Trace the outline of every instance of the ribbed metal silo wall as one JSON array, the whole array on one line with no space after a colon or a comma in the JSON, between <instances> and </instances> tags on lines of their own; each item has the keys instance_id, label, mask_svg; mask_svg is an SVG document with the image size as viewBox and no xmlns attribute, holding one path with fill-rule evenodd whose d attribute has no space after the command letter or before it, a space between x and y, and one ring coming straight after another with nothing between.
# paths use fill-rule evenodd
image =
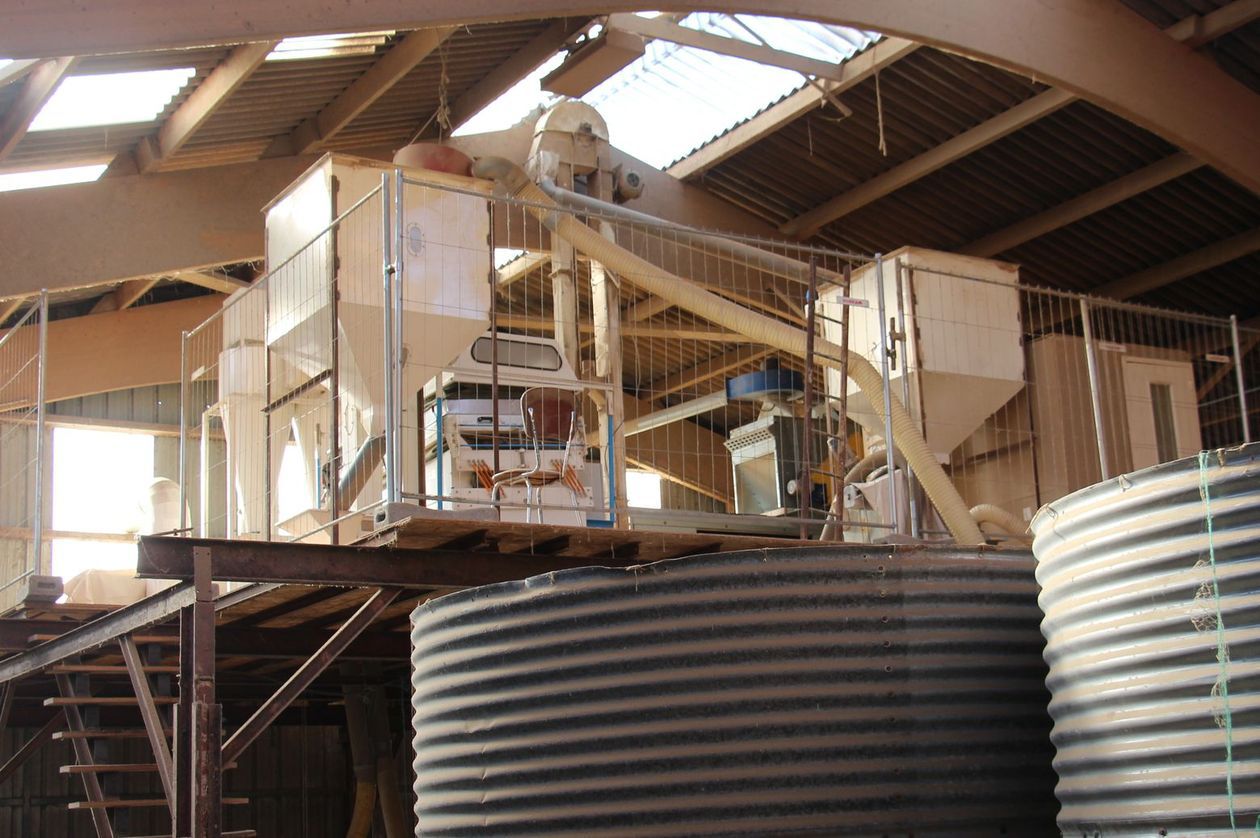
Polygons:
<instances>
[{"instance_id":1,"label":"ribbed metal silo wall","mask_svg":"<svg viewBox=\"0 0 1260 838\"><path fill-rule=\"evenodd\" d=\"M945 549L832 546L712 555L624 569L578 569L462 592L423 604L413 614L413 694L418 835L557 835L869 834L1054 835L1053 775L1035 587L1030 554Z\"/></svg>"},{"instance_id":2,"label":"ribbed metal silo wall","mask_svg":"<svg viewBox=\"0 0 1260 838\"><path fill-rule=\"evenodd\" d=\"M1046 506L1033 521L1051 688L1061 827L1066 835L1253 835L1260 816L1260 445L1248 445L1161 465L1091 486Z\"/></svg>"}]
</instances>

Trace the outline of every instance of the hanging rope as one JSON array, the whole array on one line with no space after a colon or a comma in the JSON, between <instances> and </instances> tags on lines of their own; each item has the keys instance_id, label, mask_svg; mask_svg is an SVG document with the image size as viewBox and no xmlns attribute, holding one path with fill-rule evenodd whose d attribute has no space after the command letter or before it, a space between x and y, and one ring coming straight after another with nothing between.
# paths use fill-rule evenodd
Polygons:
<instances>
[{"instance_id":1,"label":"hanging rope","mask_svg":"<svg viewBox=\"0 0 1260 838\"><path fill-rule=\"evenodd\" d=\"M878 149L883 156L887 156L888 152L885 137L883 108L882 107L882 96L880 86L880 73L876 71L875 78L875 86L878 124Z\"/></svg>"},{"instance_id":2,"label":"hanging rope","mask_svg":"<svg viewBox=\"0 0 1260 838\"><path fill-rule=\"evenodd\" d=\"M1214 535L1208 474L1211 451L1201 451L1199 455L1199 482L1200 494L1203 504L1209 563L1211 572L1211 585L1210 594L1213 600L1216 648L1216 657L1219 668L1218 677L1211 691L1213 696L1220 696L1222 708L1216 722L1223 729L1225 741L1225 776L1229 819L1232 831L1237 835L1236 807L1233 777L1234 770L1232 716L1230 704L1228 683L1230 667L1230 659L1220 598L1220 590L1214 544Z\"/></svg>"}]
</instances>

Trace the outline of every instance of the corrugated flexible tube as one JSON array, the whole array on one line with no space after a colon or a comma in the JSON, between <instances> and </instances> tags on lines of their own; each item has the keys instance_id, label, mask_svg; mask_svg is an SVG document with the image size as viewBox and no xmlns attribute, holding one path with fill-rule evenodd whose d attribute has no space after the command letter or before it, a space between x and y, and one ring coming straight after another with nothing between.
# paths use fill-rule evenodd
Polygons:
<instances>
[{"instance_id":1,"label":"corrugated flexible tube","mask_svg":"<svg viewBox=\"0 0 1260 838\"><path fill-rule=\"evenodd\" d=\"M528 210L553 233L565 239L578 250L641 289L758 342L801 357L806 355L806 334L801 329L751 311L657 267L612 242L564 211L532 182L521 167L503 158L488 157L479 159L474 166L475 176L496 180L517 197L533 205ZM894 393L891 403L891 416L895 445L900 449L951 533L960 544L984 544L984 536L947 474L933 456L917 427ZM883 419L883 379L867 359L852 353L848 361L848 374ZM815 338L815 354L820 362L838 369L845 350L835 343Z\"/></svg>"}]
</instances>

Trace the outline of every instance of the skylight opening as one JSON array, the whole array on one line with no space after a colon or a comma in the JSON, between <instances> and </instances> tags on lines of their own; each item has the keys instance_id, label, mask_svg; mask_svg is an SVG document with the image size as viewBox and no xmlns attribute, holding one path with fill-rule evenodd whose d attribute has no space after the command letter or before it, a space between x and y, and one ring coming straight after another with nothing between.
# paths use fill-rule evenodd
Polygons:
<instances>
[{"instance_id":1,"label":"skylight opening","mask_svg":"<svg viewBox=\"0 0 1260 838\"><path fill-rule=\"evenodd\" d=\"M340 56L372 55L396 33L391 30L365 33L349 33L294 37L283 39L267 57L266 61L306 60Z\"/></svg>"},{"instance_id":2,"label":"skylight opening","mask_svg":"<svg viewBox=\"0 0 1260 838\"><path fill-rule=\"evenodd\" d=\"M192 67L148 71L76 76L65 78L31 124L28 132L35 132L95 126L153 122L196 74Z\"/></svg>"},{"instance_id":3,"label":"skylight opening","mask_svg":"<svg viewBox=\"0 0 1260 838\"><path fill-rule=\"evenodd\" d=\"M645 55L588 92L581 100L597 108L608 123L612 145L651 165L665 167L808 83L799 72L656 40L647 42ZM778 50L839 65L880 38L877 33L816 23L752 15L733 16L714 13L694 13L678 21L682 26L755 44L765 43ZM529 116L531 109L548 106L561 98L541 89L540 80L563 62L559 53L454 132L456 136L507 129Z\"/></svg>"},{"instance_id":4,"label":"skylight opening","mask_svg":"<svg viewBox=\"0 0 1260 838\"><path fill-rule=\"evenodd\" d=\"M98 164L51 169L6 173L0 173L0 192L4 192L61 185L91 182L96 181L107 168L107 164Z\"/></svg>"}]
</instances>

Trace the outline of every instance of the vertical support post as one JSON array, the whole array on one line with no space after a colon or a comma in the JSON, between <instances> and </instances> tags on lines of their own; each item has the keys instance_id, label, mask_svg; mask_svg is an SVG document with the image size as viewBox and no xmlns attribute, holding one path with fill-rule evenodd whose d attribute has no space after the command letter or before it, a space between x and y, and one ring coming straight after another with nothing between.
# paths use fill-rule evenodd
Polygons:
<instances>
[{"instance_id":1,"label":"vertical support post","mask_svg":"<svg viewBox=\"0 0 1260 838\"><path fill-rule=\"evenodd\" d=\"M390 373L394 391L394 407L387 420L387 427L394 438L394 449L397 460L398 478L395 482L395 495L389 502L400 502L404 485L402 465L403 461L401 441L403 406L403 367L404 363L403 340L403 309L406 261L405 248L405 181L402 170L396 168L394 194L394 264L392 297L384 302L394 308L393 353L394 363ZM419 454L420 469L423 473L423 447ZM421 422L421 413L417 411L417 424Z\"/></svg>"},{"instance_id":2,"label":"vertical support post","mask_svg":"<svg viewBox=\"0 0 1260 838\"><path fill-rule=\"evenodd\" d=\"M590 277L594 326L595 377L609 385L602 398L603 408L600 412L608 471L608 493L614 526L624 530L628 525L628 515L624 514L626 503L625 491L618 492L619 477L626 472L624 421L625 413L624 390L622 384L622 365L620 319L620 291L616 282L603 265L592 261ZM615 243L615 231L608 222L596 220L596 226L603 237ZM602 184L606 178L601 175L599 180Z\"/></svg>"},{"instance_id":3,"label":"vertical support post","mask_svg":"<svg viewBox=\"0 0 1260 838\"><path fill-rule=\"evenodd\" d=\"M892 528L891 533L900 532L899 511L896 487L895 448L892 429L891 414L891 390L888 353L890 348L887 327L883 267L883 255L876 253L875 258L876 291L878 299L878 311L880 323L881 359L881 370L883 383L884 431L889 486L888 493Z\"/></svg>"},{"instance_id":4,"label":"vertical support post","mask_svg":"<svg viewBox=\"0 0 1260 838\"><path fill-rule=\"evenodd\" d=\"M330 521L337 521L341 512L341 501L339 489L341 470L340 411L340 378L338 329L339 325L339 284L336 265L338 260L335 255L331 262L334 273L329 284L330 347L330 376L329 380L330 416L329 494L330 512ZM331 544L339 544L340 524L333 524L330 529ZM328 232L331 241L335 244L337 232L335 228Z\"/></svg>"},{"instance_id":5,"label":"vertical support post","mask_svg":"<svg viewBox=\"0 0 1260 838\"><path fill-rule=\"evenodd\" d=\"M489 253L489 310L491 349L491 375L492 469L495 474L501 472L500 449L500 398L499 381L498 298L497 288L498 278L495 262L495 203L487 201L487 210L489 218L487 240L487 246Z\"/></svg>"},{"instance_id":6,"label":"vertical support post","mask_svg":"<svg viewBox=\"0 0 1260 838\"><path fill-rule=\"evenodd\" d=\"M179 481L179 516L181 533L187 533L190 526L188 519L187 492L188 470L187 464L188 448L188 411L190 403L187 356L189 335L188 330L182 330L180 342L180 415L178 467Z\"/></svg>"},{"instance_id":7,"label":"vertical support post","mask_svg":"<svg viewBox=\"0 0 1260 838\"><path fill-rule=\"evenodd\" d=\"M1249 416L1244 373L1242 364L1243 360L1240 342L1238 320L1236 315L1230 315L1231 336L1234 360L1234 366L1238 391L1238 397L1242 427L1242 440L1246 443L1251 443L1250 421Z\"/></svg>"},{"instance_id":8,"label":"vertical support post","mask_svg":"<svg viewBox=\"0 0 1260 838\"><path fill-rule=\"evenodd\" d=\"M210 547L194 547L193 554L195 599L193 606L193 680L194 698L192 718L192 838L217 838L221 831L222 819L221 707L215 701L215 620Z\"/></svg>"},{"instance_id":9,"label":"vertical support post","mask_svg":"<svg viewBox=\"0 0 1260 838\"><path fill-rule=\"evenodd\" d=\"M1110 478L1109 455L1109 447L1106 440L1101 397L1100 381L1095 342L1092 327L1091 308L1087 300L1083 298L1079 300L1090 390L1093 420L1095 428L1101 479L1105 480Z\"/></svg>"},{"instance_id":10,"label":"vertical support post","mask_svg":"<svg viewBox=\"0 0 1260 838\"><path fill-rule=\"evenodd\" d=\"M436 469L436 482L435 493L438 497L437 509L443 509L443 503L441 499L444 491L443 474L444 441L443 426L443 417L444 399L438 395L435 399L435 447Z\"/></svg>"},{"instance_id":11,"label":"vertical support post","mask_svg":"<svg viewBox=\"0 0 1260 838\"><path fill-rule=\"evenodd\" d=\"M895 263L895 279L898 322L897 335L901 348L900 355L902 367L902 402L909 413L911 400L908 340L905 311L904 286L911 274L910 269L904 266L899 258ZM921 527L917 506L917 490L913 470L908 462L905 467L911 536L916 539L920 537Z\"/></svg>"},{"instance_id":12,"label":"vertical support post","mask_svg":"<svg viewBox=\"0 0 1260 838\"><path fill-rule=\"evenodd\" d=\"M264 310L262 328L263 341L264 391L264 500L265 540L271 541L273 532L273 504L272 453L273 449L272 440L273 430L272 411L269 407L273 402L271 348L265 337L269 330L271 297L269 280L263 279L267 284L263 290ZM235 484L229 468L228 482L230 487Z\"/></svg>"},{"instance_id":13,"label":"vertical support post","mask_svg":"<svg viewBox=\"0 0 1260 838\"><path fill-rule=\"evenodd\" d=\"M172 755L175 798L173 832L174 836L191 836L192 822L192 719L194 684L193 656L195 647L194 631L195 619L194 614L195 606L186 606L180 610L179 619L179 698L174 710Z\"/></svg>"},{"instance_id":14,"label":"vertical support post","mask_svg":"<svg viewBox=\"0 0 1260 838\"><path fill-rule=\"evenodd\" d=\"M814 440L813 414L813 381L815 370L814 348L815 344L815 310L817 290L817 256L811 253L809 261L809 284L806 294L805 307L806 349L804 361L805 371L804 381L802 435L800 448L801 466L797 481L797 492L798 514L800 518L799 536L802 541L809 539L809 519L812 515L812 448Z\"/></svg>"},{"instance_id":15,"label":"vertical support post","mask_svg":"<svg viewBox=\"0 0 1260 838\"><path fill-rule=\"evenodd\" d=\"M393 305L395 267L392 256L393 234L390 222L390 174L382 172L380 188L382 207L382 267L383 363L385 420L384 424L385 450L384 464L386 499L389 504L398 501L398 454L396 446L395 417L397 394L395 387L394 367L397 362L394 352L395 311Z\"/></svg>"},{"instance_id":16,"label":"vertical support post","mask_svg":"<svg viewBox=\"0 0 1260 838\"><path fill-rule=\"evenodd\" d=\"M44 491L46 460L46 403L47 343L48 315L48 293L46 289L40 291L39 310L36 411L36 436L35 507L33 523L33 557L32 568L35 573L45 573L43 554L44 504Z\"/></svg>"}]
</instances>

